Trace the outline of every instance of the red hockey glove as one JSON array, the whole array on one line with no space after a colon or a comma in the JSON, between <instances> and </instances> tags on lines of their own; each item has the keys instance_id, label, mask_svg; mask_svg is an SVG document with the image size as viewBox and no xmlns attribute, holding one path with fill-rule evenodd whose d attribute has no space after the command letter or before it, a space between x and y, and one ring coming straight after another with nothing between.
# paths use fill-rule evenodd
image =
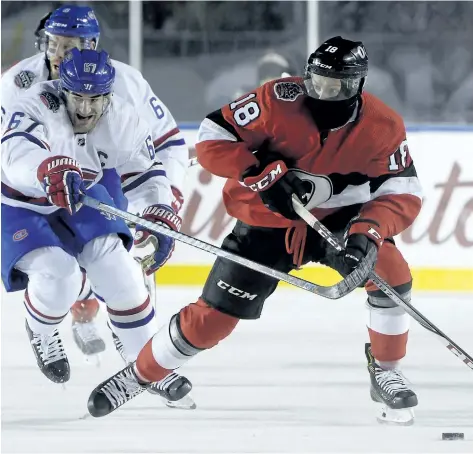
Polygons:
<instances>
[{"instance_id":1,"label":"red hockey glove","mask_svg":"<svg viewBox=\"0 0 473 454\"><path fill-rule=\"evenodd\" d=\"M78 163L75 159L68 157L59 155L47 159L40 164L37 171L37 178L41 183L46 193L48 201L52 204L62 208L67 209L70 214L74 214L79 210L82 205L80 202L81 191L85 190L81 169Z\"/></svg>"},{"instance_id":2,"label":"red hockey glove","mask_svg":"<svg viewBox=\"0 0 473 454\"><path fill-rule=\"evenodd\" d=\"M134 242L137 254L139 251L141 256L141 264L146 275L151 275L164 265L171 256L174 249L175 240L163 234L148 231L143 227L137 224ZM159 204L148 207L144 210L143 217L148 220L159 224L176 231L180 231L182 222L181 218L168 206Z\"/></svg>"}]
</instances>

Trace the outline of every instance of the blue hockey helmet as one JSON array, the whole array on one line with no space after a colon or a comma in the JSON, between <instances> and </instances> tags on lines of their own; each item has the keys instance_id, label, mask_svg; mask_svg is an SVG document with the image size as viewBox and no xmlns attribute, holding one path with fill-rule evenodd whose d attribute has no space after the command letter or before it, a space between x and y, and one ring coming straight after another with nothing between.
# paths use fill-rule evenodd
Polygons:
<instances>
[{"instance_id":1,"label":"blue hockey helmet","mask_svg":"<svg viewBox=\"0 0 473 454\"><path fill-rule=\"evenodd\" d=\"M81 50L74 48L66 54L59 67L59 86L75 133L88 133L94 128L109 106L115 75L115 71L107 52L88 49Z\"/></svg>"},{"instance_id":2,"label":"blue hockey helmet","mask_svg":"<svg viewBox=\"0 0 473 454\"><path fill-rule=\"evenodd\" d=\"M86 6L68 5L64 5L54 11L45 23L44 29L47 34L72 37L78 37L92 40L95 40L96 47L100 36L100 28L94 12L90 7Z\"/></svg>"},{"instance_id":3,"label":"blue hockey helmet","mask_svg":"<svg viewBox=\"0 0 473 454\"><path fill-rule=\"evenodd\" d=\"M59 69L59 73L61 88L73 93L78 93L90 95L104 95L112 92L112 89L115 78L115 69L111 63L108 53L104 50L98 51L87 49L80 50L75 48L67 53L60 65Z\"/></svg>"}]
</instances>

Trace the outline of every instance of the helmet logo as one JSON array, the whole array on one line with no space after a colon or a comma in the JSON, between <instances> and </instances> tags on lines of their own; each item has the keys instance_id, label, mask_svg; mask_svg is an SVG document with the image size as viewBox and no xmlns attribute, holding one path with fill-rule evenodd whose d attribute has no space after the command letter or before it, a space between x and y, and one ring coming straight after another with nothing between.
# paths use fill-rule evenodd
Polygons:
<instances>
[{"instance_id":1,"label":"helmet logo","mask_svg":"<svg viewBox=\"0 0 473 454\"><path fill-rule=\"evenodd\" d=\"M89 73L95 73L96 69L96 64L94 63L84 63L84 72Z\"/></svg>"},{"instance_id":2,"label":"helmet logo","mask_svg":"<svg viewBox=\"0 0 473 454\"><path fill-rule=\"evenodd\" d=\"M92 89L92 84L84 84L84 85L85 90L89 90L88 91Z\"/></svg>"},{"instance_id":3,"label":"helmet logo","mask_svg":"<svg viewBox=\"0 0 473 454\"><path fill-rule=\"evenodd\" d=\"M366 57L366 53L364 48L362 46L358 46L357 49L358 52L361 57L361 58L365 58Z\"/></svg>"},{"instance_id":4,"label":"helmet logo","mask_svg":"<svg viewBox=\"0 0 473 454\"><path fill-rule=\"evenodd\" d=\"M327 65L316 60L314 63L315 65L325 69L332 69L332 66L328 65Z\"/></svg>"},{"instance_id":5,"label":"helmet logo","mask_svg":"<svg viewBox=\"0 0 473 454\"><path fill-rule=\"evenodd\" d=\"M325 50L325 52L335 53L338 49L338 47L334 46L328 46Z\"/></svg>"},{"instance_id":6,"label":"helmet logo","mask_svg":"<svg viewBox=\"0 0 473 454\"><path fill-rule=\"evenodd\" d=\"M62 10L65 14L66 13L70 12L70 8L65 8Z\"/></svg>"}]
</instances>

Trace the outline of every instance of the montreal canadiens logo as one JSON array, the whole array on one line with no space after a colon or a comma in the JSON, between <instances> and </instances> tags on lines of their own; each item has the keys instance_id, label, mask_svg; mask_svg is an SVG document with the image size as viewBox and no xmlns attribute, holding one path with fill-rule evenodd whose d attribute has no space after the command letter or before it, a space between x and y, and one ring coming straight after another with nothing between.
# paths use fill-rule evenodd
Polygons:
<instances>
[{"instance_id":1,"label":"montreal canadiens logo","mask_svg":"<svg viewBox=\"0 0 473 454\"><path fill-rule=\"evenodd\" d=\"M14 233L13 238L14 241L20 241L27 237L28 235L28 233L26 229L22 229Z\"/></svg>"}]
</instances>

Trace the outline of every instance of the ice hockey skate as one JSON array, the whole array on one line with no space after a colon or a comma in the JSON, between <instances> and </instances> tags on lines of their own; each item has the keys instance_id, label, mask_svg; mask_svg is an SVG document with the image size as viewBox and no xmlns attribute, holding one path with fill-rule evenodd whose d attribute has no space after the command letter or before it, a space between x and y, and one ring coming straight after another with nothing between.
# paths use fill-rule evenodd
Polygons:
<instances>
[{"instance_id":1,"label":"ice hockey skate","mask_svg":"<svg viewBox=\"0 0 473 454\"><path fill-rule=\"evenodd\" d=\"M378 422L385 424L404 425L412 425L414 422L414 413L413 409L418 403L416 394L408 386L405 378L398 369L386 370L382 369L377 363L371 352L371 344L367 343L365 346L365 352L368 362L368 369L371 381L370 394L373 401L383 405L377 417Z\"/></svg>"},{"instance_id":2,"label":"ice hockey skate","mask_svg":"<svg viewBox=\"0 0 473 454\"><path fill-rule=\"evenodd\" d=\"M187 378L173 372L160 381L151 383L147 389L148 392L160 396L168 407L177 409L190 410L196 409L196 405L189 392L181 398L176 400L171 400L169 390L172 383L180 383L185 380L191 386L192 386L190 382Z\"/></svg>"},{"instance_id":3,"label":"ice hockey skate","mask_svg":"<svg viewBox=\"0 0 473 454\"><path fill-rule=\"evenodd\" d=\"M84 355L89 356L96 355L104 351L106 347L104 341L98 333L96 325L93 321L85 322L78 322L76 321L72 323L73 338L77 346L82 352Z\"/></svg>"},{"instance_id":4,"label":"ice hockey skate","mask_svg":"<svg viewBox=\"0 0 473 454\"><path fill-rule=\"evenodd\" d=\"M140 383L134 371L134 363L132 363L96 387L88 399L88 409L90 414L95 417L101 417L109 414L146 390L151 384ZM190 391L192 387L191 383L184 377L172 373L173 377L160 387L160 395L165 397L168 401L175 401L183 399Z\"/></svg>"},{"instance_id":5,"label":"ice hockey skate","mask_svg":"<svg viewBox=\"0 0 473 454\"><path fill-rule=\"evenodd\" d=\"M150 394L157 395L161 397L166 406L177 409L192 410L196 408L196 404L190 394L185 395L182 399L175 401L168 399L167 396L166 391L163 391L168 383L179 378L180 376L174 372L173 372L159 382L152 383L148 386L147 390ZM123 344L118 337L111 329L109 323L108 326L112 333L112 338L116 349L126 364L127 362L126 355ZM181 377L187 380L185 377Z\"/></svg>"},{"instance_id":6,"label":"ice hockey skate","mask_svg":"<svg viewBox=\"0 0 473 454\"><path fill-rule=\"evenodd\" d=\"M64 383L68 381L70 377L70 369L68 360L64 350L61 338L56 328L51 335L44 335L33 333L29 326L27 321L25 321L26 330L32 346L39 367L42 373L50 380L55 383Z\"/></svg>"}]
</instances>

